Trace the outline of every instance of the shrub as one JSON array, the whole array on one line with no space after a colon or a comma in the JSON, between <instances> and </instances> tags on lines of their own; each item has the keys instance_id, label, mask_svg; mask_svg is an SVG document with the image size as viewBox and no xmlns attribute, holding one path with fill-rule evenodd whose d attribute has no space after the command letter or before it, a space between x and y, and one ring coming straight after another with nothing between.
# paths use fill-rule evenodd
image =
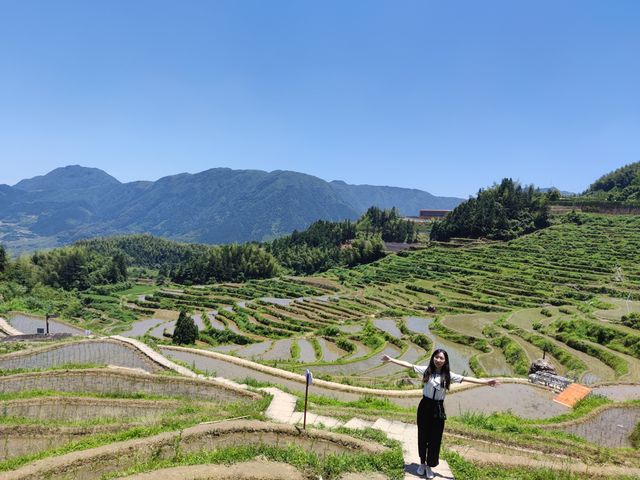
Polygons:
<instances>
[{"instance_id":1,"label":"shrub","mask_svg":"<svg viewBox=\"0 0 640 480\"><path fill-rule=\"evenodd\" d=\"M181 310L175 328L172 340L174 344L193 344L198 338L198 329L193 320L184 310Z\"/></svg>"},{"instance_id":2,"label":"shrub","mask_svg":"<svg viewBox=\"0 0 640 480\"><path fill-rule=\"evenodd\" d=\"M634 449L640 449L640 422L636 424L636 425L629 437L629 439Z\"/></svg>"},{"instance_id":3,"label":"shrub","mask_svg":"<svg viewBox=\"0 0 640 480\"><path fill-rule=\"evenodd\" d=\"M355 351L356 347L355 346L352 342L347 339L343 338L338 338L336 342L336 345L343 350L344 350L350 353L354 351Z\"/></svg>"},{"instance_id":4,"label":"shrub","mask_svg":"<svg viewBox=\"0 0 640 480\"><path fill-rule=\"evenodd\" d=\"M433 347L433 344L430 338L423 334L416 334L411 337L412 342L422 348L428 352L432 352L431 351Z\"/></svg>"},{"instance_id":5,"label":"shrub","mask_svg":"<svg viewBox=\"0 0 640 480\"><path fill-rule=\"evenodd\" d=\"M621 321L622 324L629 327L636 329L640 329L640 313L636 312L632 312L627 315L622 316Z\"/></svg>"},{"instance_id":6,"label":"shrub","mask_svg":"<svg viewBox=\"0 0 640 480\"><path fill-rule=\"evenodd\" d=\"M329 337L335 337L339 335L340 331L338 327L334 326L326 326L318 330L318 334L322 336Z\"/></svg>"}]
</instances>

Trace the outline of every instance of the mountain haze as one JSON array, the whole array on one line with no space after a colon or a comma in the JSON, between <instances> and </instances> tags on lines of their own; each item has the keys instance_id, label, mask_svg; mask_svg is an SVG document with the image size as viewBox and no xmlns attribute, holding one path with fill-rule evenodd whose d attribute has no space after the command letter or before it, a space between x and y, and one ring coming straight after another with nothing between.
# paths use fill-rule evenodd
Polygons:
<instances>
[{"instance_id":1,"label":"mountain haze","mask_svg":"<svg viewBox=\"0 0 640 480\"><path fill-rule=\"evenodd\" d=\"M461 203L462 199L451 197L439 197L420 190L386 186L356 185L350 185L342 181L331 181L330 185L339 196L353 208L360 212L365 212L370 206L376 206L383 209L395 206L404 216L413 216L418 215L420 209L438 209L451 210Z\"/></svg>"},{"instance_id":2,"label":"mountain haze","mask_svg":"<svg viewBox=\"0 0 640 480\"><path fill-rule=\"evenodd\" d=\"M141 181L122 183L102 170L74 165L58 168L45 175L23 180L12 186L0 185L0 242L15 252L66 244L84 238L116 234L145 233L180 241L209 243L226 243L271 239L306 227L318 219L330 220L355 219L371 205L387 208L395 206L404 214L416 215L419 208L454 208L462 199L436 197L423 191L391 187L357 186L338 181L328 182L313 176L291 171L234 170L227 168L215 168L194 174L185 173L164 177L156 181Z\"/></svg>"}]
</instances>

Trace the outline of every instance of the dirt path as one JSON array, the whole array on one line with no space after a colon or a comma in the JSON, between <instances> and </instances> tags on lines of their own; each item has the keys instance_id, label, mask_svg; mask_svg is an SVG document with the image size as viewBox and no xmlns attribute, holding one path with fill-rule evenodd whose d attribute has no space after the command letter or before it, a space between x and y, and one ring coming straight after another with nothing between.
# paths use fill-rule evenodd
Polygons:
<instances>
[{"instance_id":1,"label":"dirt path","mask_svg":"<svg viewBox=\"0 0 640 480\"><path fill-rule=\"evenodd\" d=\"M263 461L251 461L228 465L200 465L184 466L161 469L139 474L117 478L129 480L154 480L161 479L184 480L297 480L307 480L311 477L305 475L294 467L286 463Z\"/></svg>"}]
</instances>

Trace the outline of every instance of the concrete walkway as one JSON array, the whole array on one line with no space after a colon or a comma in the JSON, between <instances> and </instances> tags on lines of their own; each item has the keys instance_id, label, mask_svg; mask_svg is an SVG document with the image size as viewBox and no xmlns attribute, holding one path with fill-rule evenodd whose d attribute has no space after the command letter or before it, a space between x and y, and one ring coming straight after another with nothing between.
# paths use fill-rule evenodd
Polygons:
<instances>
[{"instance_id":1,"label":"concrete walkway","mask_svg":"<svg viewBox=\"0 0 640 480\"><path fill-rule=\"evenodd\" d=\"M173 362L144 343L138 340L118 335L109 337L134 347L153 361L161 366L174 371L184 376L195 378L206 378L205 376L199 375L184 367Z\"/></svg>"},{"instance_id":2,"label":"concrete walkway","mask_svg":"<svg viewBox=\"0 0 640 480\"><path fill-rule=\"evenodd\" d=\"M416 471L419 465L419 460L417 452L417 425L396 421L390 421L380 418L374 422L361 419L353 418L345 423L334 418L307 412L306 424L334 428L342 426L352 429L363 429L369 427L383 431L388 437L401 442L405 464L405 480L414 480L418 478ZM260 389L272 395L273 399L266 412L266 416L271 420L295 425L303 423L303 412L294 412L297 398L274 387ZM433 469L436 474L436 479L450 479L454 478L446 461L441 460L439 466Z\"/></svg>"},{"instance_id":3,"label":"concrete walkway","mask_svg":"<svg viewBox=\"0 0 640 480\"><path fill-rule=\"evenodd\" d=\"M9 324L7 320L1 317L0 318L0 332L3 333L8 336L12 336L23 335L23 332L20 331L15 328Z\"/></svg>"}]
</instances>

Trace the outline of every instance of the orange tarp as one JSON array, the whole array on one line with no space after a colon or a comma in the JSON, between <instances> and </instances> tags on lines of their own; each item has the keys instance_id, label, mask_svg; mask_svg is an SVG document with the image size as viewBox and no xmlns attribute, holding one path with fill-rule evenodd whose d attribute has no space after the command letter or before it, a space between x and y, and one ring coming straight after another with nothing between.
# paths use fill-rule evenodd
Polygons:
<instances>
[{"instance_id":1,"label":"orange tarp","mask_svg":"<svg viewBox=\"0 0 640 480\"><path fill-rule=\"evenodd\" d=\"M585 397L591 392L591 388L586 387L582 385L576 383L572 383L552 400L568 407L572 407L580 400Z\"/></svg>"}]
</instances>

